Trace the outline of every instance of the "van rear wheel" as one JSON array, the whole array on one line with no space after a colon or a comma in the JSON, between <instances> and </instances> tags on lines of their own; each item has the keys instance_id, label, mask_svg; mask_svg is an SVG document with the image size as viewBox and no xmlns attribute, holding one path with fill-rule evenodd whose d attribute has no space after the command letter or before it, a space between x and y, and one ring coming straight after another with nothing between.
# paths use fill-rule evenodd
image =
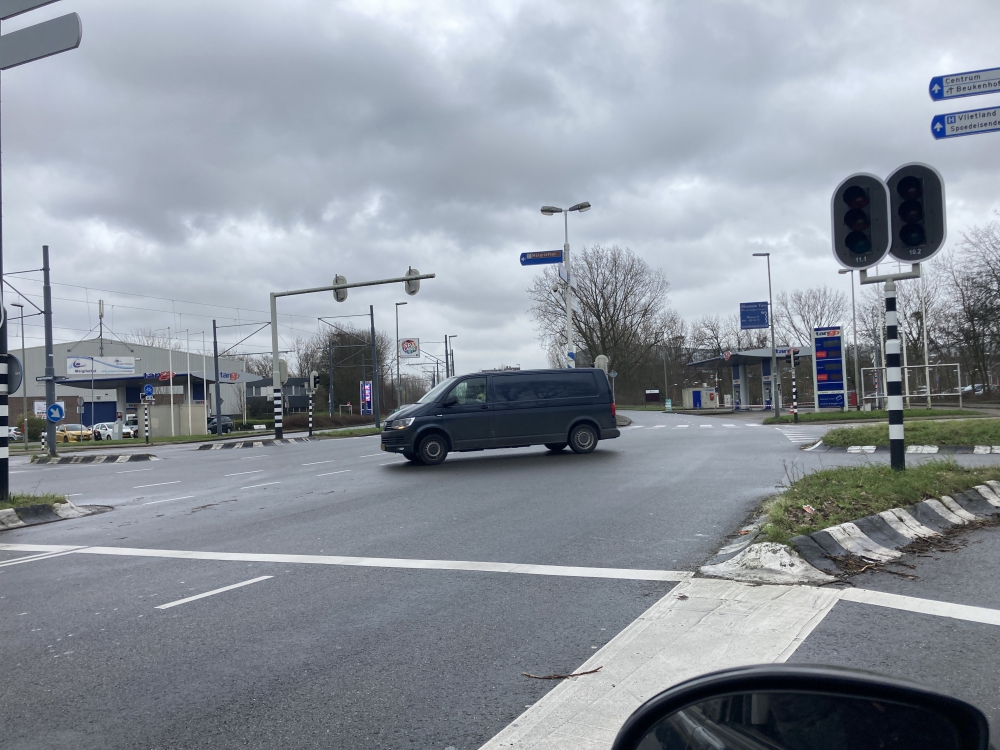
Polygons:
<instances>
[{"instance_id":1,"label":"van rear wheel","mask_svg":"<svg viewBox=\"0 0 1000 750\"><path fill-rule=\"evenodd\" d=\"M421 441L417 452L417 456L422 463L431 466L441 464L445 459L448 452L448 447L444 438L438 435L429 435Z\"/></svg>"},{"instance_id":2,"label":"van rear wheel","mask_svg":"<svg viewBox=\"0 0 1000 750\"><path fill-rule=\"evenodd\" d=\"M575 426L570 435L569 444L571 448L575 453L584 454L592 452L596 447L598 440L598 436L596 431L591 425L585 424Z\"/></svg>"},{"instance_id":3,"label":"van rear wheel","mask_svg":"<svg viewBox=\"0 0 1000 750\"><path fill-rule=\"evenodd\" d=\"M563 442L559 443L548 443L544 445L549 451L554 452L558 452L562 451L567 447L568 443Z\"/></svg>"}]
</instances>

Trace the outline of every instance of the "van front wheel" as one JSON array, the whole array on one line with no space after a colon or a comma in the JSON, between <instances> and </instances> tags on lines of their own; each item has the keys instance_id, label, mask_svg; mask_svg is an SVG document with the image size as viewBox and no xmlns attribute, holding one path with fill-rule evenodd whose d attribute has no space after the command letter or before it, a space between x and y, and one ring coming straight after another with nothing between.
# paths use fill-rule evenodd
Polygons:
<instances>
[{"instance_id":1,"label":"van front wheel","mask_svg":"<svg viewBox=\"0 0 1000 750\"><path fill-rule=\"evenodd\" d=\"M427 465L438 465L444 461L448 452L447 444L443 437L436 435L430 435L422 440L419 446L417 454L421 462Z\"/></svg>"},{"instance_id":2,"label":"van front wheel","mask_svg":"<svg viewBox=\"0 0 1000 750\"><path fill-rule=\"evenodd\" d=\"M595 429L591 426L586 424L575 426L570 435L569 444L574 453L583 454L592 452L596 447L598 440L598 436Z\"/></svg>"}]
</instances>

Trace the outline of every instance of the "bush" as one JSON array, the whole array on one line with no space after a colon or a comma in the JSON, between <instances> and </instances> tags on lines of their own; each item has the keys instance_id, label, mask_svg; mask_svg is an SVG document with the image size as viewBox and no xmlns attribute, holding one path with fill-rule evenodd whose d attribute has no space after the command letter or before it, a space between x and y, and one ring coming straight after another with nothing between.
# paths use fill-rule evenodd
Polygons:
<instances>
[{"instance_id":1,"label":"bush","mask_svg":"<svg viewBox=\"0 0 1000 750\"><path fill-rule=\"evenodd\" d=\"M370 424L374 422L374 417L370 415L336 415L331 417L327 414L313 414L313 429L328 429ZM297 413L284 416L283 427L290 430L303 430L308 428L308 413Z\"/></svg>"},{"instance_id":2,"label":"bush","mask_svg":"<svg viewBox=\"0 0 1000 750\"><path fill-rule=\"evenodd\" d=\"M27 419L27 432L29 441L39 441L43 432L45 431L47 420L42 418L31 415L29 415ZM23 421L21 427L23 431Z\"/></svg>"}]
</instances>

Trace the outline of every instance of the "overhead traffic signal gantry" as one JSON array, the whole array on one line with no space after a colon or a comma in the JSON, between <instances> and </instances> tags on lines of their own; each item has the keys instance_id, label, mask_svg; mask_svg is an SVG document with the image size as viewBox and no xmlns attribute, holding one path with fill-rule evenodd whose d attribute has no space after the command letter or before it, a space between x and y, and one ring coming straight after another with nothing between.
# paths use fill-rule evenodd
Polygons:
<instances>
[{"instance_id":1,"label":"overhead traffic signal gantry","mask_svg":"<svg viewBox=\"0 0 1000 750\"><path fill-rule=\"evenodd\" d=\"M919 263L927 260L943 246L946 236L945 199L943 179L938 171L928 165L920 163L911 163L899 167L886 180L890 198L891 244L890 252L893 257L904 262Z\"/></svg>"},{"instance_id":2,"label":"overhead traffic signal gantry","mask_svg":"<svg viewBox=\"0 0 1000 750\"><path fill-rule=\"evenodd\" d=\"M889 250L891 240L890 233L889 209L890 199L887 185L878 176L867 173L857 173L845 179L834 191L831 203L832 237L834 255L843 267L853 269L867 269L882 261Z\"/></svg>"}]
</instances>

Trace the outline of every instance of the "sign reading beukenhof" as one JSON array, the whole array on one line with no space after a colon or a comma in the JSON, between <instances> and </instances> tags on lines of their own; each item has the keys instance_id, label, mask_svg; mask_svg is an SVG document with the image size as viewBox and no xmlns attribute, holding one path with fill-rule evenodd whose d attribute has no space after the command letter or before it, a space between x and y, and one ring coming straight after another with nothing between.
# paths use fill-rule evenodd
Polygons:
<instances>
[{"instance_id":1,"label":"sign reading beukenhof","mask_svg":"<svg viewBox=\"0 0 1000 750\"><path fill-rule=\"evenodd\" d=\"M932 100L939 101L991 93L1000 93L1000 68L994 68L933 77L929 85L929 93Z\"/></svg>"},{"instance_id":2,"label":"sign reading beukenhof","mask_svg":"<svg viewBox=\"0 0 1000 750\"><path fill-rule=\"evenodd\" d=\"M986 108L938 115L933 118L931 125L932 133L935 139L942 139L988 132L994 132L1000 130L1000 107Z\"/></svg>"}]
</instances>

